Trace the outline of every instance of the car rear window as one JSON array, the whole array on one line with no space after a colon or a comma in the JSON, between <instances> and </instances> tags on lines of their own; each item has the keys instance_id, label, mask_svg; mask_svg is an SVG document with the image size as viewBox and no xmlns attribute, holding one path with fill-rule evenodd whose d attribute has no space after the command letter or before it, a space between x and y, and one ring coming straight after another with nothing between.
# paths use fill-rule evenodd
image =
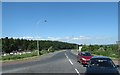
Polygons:
<instances>
[{"instance_id":1,"label":"car rear window","mask_svg":"<svg viewBox=\"0 0 120 75\"><path fill-rule=\"evenodd\" d=\"M90 66L95 67L115 67L114 62L113 64L112 60L108 59L95 59L90 61Z\"/></svg>"},{"instance_id":2,"label":"car rear window","mask_svg":"<svg viewBox=\"0 0 120 75\"><path fill-rule=\"evenodd\" d=\"M82 55L85 56L91 56L91 53L87 52L83 52Z\"/></svg>"}]
</instances>

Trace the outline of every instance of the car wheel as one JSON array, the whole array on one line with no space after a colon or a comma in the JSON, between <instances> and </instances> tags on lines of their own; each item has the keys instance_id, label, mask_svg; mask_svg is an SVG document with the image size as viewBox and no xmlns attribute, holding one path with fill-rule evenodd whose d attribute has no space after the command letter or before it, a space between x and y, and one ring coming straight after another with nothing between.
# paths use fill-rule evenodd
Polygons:
<instances>
[{"instance_id":1,"label":"car wheel","mask_svg":"<svg viewBox=\"0 0 120 75\"><path fill-rule=\"evenodd\" d=\"M80 61L78 60L76 61L80 63Z\"/></svg>"},{"instance_id":2,"label":"car wheel","mask_svg":"<svg viewBox=\"0 0 120 75\"><path fill-rule=\"evenodd\" d=\"M85 65L81 62L80 63L81 65Z\"/></svg>"},{"instance_id":3,"label":"car wheel","mask_svg":"<svg viewBox=\"0 0 120 75\"><path fill-rule=\"evenodd\" d=\"M83 67L86 67L86 64L83 64Z\"/></svg>"}]
</instances>

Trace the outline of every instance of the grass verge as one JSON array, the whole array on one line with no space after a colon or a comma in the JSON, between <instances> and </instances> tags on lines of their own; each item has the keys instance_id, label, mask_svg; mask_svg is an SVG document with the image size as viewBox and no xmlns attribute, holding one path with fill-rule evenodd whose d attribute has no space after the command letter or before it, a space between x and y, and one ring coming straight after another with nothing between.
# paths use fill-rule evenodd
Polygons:
<instances>
[{"instance_id":1,"label":"grass verge","mask_svg":"<svg viewBox=\"0 0 120 75\"><path fill-rule=\"evenodd\" d=\"M38 52L36 51L31 52L33 53L29 53L18 55L10 55L4 56L0 56L0 61L9 61L12 60L10 61L14 60L25 59L29 58L27 59L31 58L30 59L33 57L34 59L34 57L38 57L37 54L38 56ZM39 52L40 56L48 53L55 52L55 50L46 51L48 50L46 50L42 50Z\"/></svg>"}]
</instances>

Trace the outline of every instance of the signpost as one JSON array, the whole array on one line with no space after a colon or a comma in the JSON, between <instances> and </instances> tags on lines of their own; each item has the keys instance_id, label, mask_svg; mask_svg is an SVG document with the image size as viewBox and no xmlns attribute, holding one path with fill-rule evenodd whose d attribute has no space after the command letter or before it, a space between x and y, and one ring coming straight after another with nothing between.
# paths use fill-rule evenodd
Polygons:
<instances>
[{"instance_id":1,"label":"signpost","mask_svg":"<svg viewBox=\"0 0 120 75\"><path fill-rule=\"evenodd\" d=\"M81 52L82 46L83 45L78 45L78 50L76 51Z\"/></svg>"}]
</instances>

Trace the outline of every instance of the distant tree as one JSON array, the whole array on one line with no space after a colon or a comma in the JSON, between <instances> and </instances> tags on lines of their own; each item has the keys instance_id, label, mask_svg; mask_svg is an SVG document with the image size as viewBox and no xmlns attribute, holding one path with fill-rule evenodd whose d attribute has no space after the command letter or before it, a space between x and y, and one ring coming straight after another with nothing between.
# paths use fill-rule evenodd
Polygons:
<instances>
[{"instance_id":1,"label":"distant tree","mask_svg":"<svg viewBox=\"0 0 120 75\"><path fill-rule=\"evenodd\" d=\"M81 51L89 51L89 46L85 45L83 45Z\"/></svg>"},{"instance_id":2,"label":"distant tree","mask_svg":"<svg viewBox=\"0 0 120 75\"><path fill-rule=\"evenodd\" d=\"M28 50L31 51L32 49L32 51L37 49L37 41L35 40L33 40L19 39L20 38L16 39L5 37L6 38L2 38L2 49L4 52L9 53L13 51L17 51L15 50L20 51L24 51ZM48 50L48 47L49 49L52 45L52 49L56 50L65 49L75 49L77 45L77 44L70 43L57 41L43 40L39 40L39 46L40 50Z\"/></svg>"}]
</instances>

